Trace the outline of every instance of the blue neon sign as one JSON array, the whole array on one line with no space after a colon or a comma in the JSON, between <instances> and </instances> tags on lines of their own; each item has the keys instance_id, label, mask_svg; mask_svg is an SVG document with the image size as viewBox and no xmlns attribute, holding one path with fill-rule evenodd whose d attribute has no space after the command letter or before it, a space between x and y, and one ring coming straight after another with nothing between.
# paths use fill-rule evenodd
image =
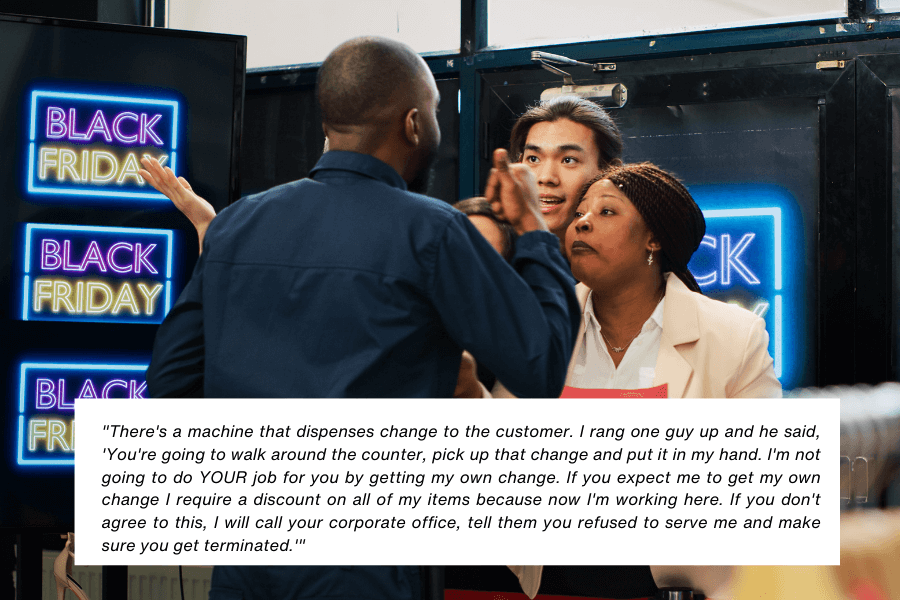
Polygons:
<instances>
[{"instance_id":1,"label":"blue neon sign","mask_svg":"<svg viewBox=\"0 0 900 600\"><path fill-rule=\"evenodd\" d=\"M773 358L776 375L788 389L793 385L798 363L805 348L805 340L801 339L805 319L804 290L800 284L804 260L802 238L793 198L783 189L767 185L723 185L719 186L692 186L691 192L704 214L707 226L706 234L688 266L705 294L723 301L738 304L764 318L769 336L769 351Z\"/></svg>"},{"instance_id":2,"label":"blue neon sign","mask_svg":"<svg viewBox=\"0 0 900 600\"><path fill-rule=\"evenodd\" d=\"M168 202L165 196L155 191L143 180L138 171L142 156L152 156L178 174L179 101L116 95L78 93L38 89L31 92L28 155L27 190L28 194L78 197L85 199L129 199L143 201Z\"/></svg>"},{"instance_id":3,"label":"blue neon sign","mask_svg":"<svg viewBox=\"0 0 900 600\"><path fill-rule=\"evenodd\" d=\"M145 375L147 364L38 363L25 361L19 366L17 436L17 463L23 466L74 466L75 436L74 405L76 399L106 398L145 399L146 389Z\"/></svg>"},{"instance_id":4,"label":"blue neon sign","mask_svg":"<svg viewBox=\"0 0 900 600\"><path fill-rule=\"evenodd\" d=\"M111 322L160 324L168 312L172 304L173 230L89 226L59 225L29 223L25 225L22 273L22 320Z\"/></svg>"}]
</instances>

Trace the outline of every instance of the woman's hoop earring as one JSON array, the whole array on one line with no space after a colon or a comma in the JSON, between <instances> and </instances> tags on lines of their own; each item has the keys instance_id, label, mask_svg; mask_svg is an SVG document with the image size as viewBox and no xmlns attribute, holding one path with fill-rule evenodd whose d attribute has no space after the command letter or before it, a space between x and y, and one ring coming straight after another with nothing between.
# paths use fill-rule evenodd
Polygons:
<instances>
[{"instance_id":1,"label":"woman's hoop earring","mask_svg":"<svg viewBox=\"0 0 900 600\"><path fill-rule=\"evenodd\" d=\"M648 266L652 266L653 262L653 250L650 250L647 262Z\"/></svg>"}]
</instances>

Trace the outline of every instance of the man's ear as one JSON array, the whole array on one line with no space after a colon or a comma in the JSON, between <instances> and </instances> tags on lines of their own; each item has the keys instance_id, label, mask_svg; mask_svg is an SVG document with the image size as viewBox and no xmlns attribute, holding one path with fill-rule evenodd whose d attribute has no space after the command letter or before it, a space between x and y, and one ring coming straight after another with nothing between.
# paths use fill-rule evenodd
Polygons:
<instances>
[{"instance_id":1,"label":"man's ear","mask_svg":"<svg viewBox=\"0 0 900 600\"><path fill-rule=\"evenodd\" d=\"M417 108L412 108L405 114L404 121L404 131L405 137L410 144L415 147L419 146L420 134L420 114Z\"/></svg>"}]
</instances>

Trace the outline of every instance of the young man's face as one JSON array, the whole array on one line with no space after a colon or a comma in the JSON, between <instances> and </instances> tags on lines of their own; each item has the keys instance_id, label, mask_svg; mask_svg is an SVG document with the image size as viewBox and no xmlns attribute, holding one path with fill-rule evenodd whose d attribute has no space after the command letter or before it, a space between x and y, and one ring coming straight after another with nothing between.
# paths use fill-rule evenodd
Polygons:
<instances>
[{"instance_id":1,"label":"young man's face","mask_svg":"<svg viewBox=\"0 0 900 600\"><path fill-rule=\"evenodd\" d=\"M535 123L529 130L524 147L522 162L533 169L539 188L542 214L551 232L564 241L566 229L573 219L578 195L584 185L590 180L600 174L599 159L600 154L596 144L593 131L586 126L567 119L561 119L556 121Z\"/></svg>"}]
</instances>

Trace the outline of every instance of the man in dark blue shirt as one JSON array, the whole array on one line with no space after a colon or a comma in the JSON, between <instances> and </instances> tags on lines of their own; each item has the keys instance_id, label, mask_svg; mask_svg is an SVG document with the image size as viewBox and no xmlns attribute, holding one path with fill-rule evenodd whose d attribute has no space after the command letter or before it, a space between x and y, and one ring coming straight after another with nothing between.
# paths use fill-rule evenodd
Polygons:
<instances>
[{"instance_id":1,"label":"man in dark blue shirt","mask_svg":"<svg viewBox=\"0 0 900 600\"><path fill-rule=\"evenodd\" d=\"M508 165L504 151L498 151L488 187L490 200L520 234L511 268L462 214L443 203L407 190L419 184L441 140L436 117L438 94L433 77L422 59L401 43L361 37L337 47L321 66L316 87L330 148L307 178L243 199L223 211L210 223L193 276L158 332L147 380L151 396L260 397L450 397L454 392L463 348L469 351L520 397L556 397L561 391L580 317L570 272L559 250L558 239L548 232L540 213L534 179L525 165ZM420 595L414 567L217 567L210 598L230 598L225 589L242 589L244 599L330 597L336 600L415 600ZM168 195L191 193L172 174L153 165L151 183Z\"/></svg>"}]
</instances>

